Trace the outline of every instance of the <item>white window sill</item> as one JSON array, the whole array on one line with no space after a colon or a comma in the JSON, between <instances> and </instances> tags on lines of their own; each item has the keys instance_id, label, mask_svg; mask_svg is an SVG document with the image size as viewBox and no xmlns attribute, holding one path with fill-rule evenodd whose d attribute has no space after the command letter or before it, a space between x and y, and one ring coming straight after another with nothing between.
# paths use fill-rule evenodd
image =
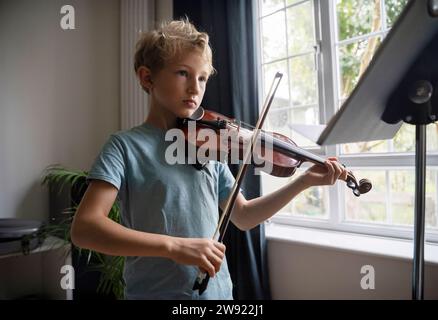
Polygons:
<instances>
[{"instance_id":1,"label":"white window sill","mask_svg":"<svg viewBox=\"0 0 438 320\"><path fill-rule=\"evenodd\" d=\"M266 223L266 236L268 240L296 243L329 248L345 251L396 258L407 260L413 260L413 240L408 240L387 238L375 236L354 234L336 231L324 230L294 226L275 224L277 223ZM438 244L425 243L425 263L430 264L438 264Z\"/></svg>"}]
</instances>

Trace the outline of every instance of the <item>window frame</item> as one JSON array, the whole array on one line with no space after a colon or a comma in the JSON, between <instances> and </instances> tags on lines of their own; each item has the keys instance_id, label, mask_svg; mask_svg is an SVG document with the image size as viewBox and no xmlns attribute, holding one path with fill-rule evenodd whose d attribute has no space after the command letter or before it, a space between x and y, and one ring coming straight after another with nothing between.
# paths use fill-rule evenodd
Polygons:
<instances>
[{"instance_id":1,"label":"window frame","mask_svg":"<svg viewBox=\"0 0 438 320\"><path fill-rule=\"evenodd\" d=\"M339 92L339 72L337 52L338 45L352 41L351 39L337 41L337 31L336 0L301 0L292 5L298 5L307 1L313 1L314 15L315 19L316 63L318 74L319 115L320 123L326 123L336 112L341 99ZM339 182L328 188L329 203L327 208L328 212L328 219L280 215L273 216L270 221L282 224L307 227L378 236L408 239L413 239L413 227L408 227L374 223L345 221L345 185ZM415 153L382 153L348 154L341 153L340 144L335 146L313 147L305 149L322 156L334 155L351 170L360 169L368 170L373 168L386 170L397 169L415 169ZM258 0L255 11L256 17L256 42L257 68L259 79L259 101L263 101L263 92L264 84L263 73L261 25L261 0ZM383 24L381 31L353 38L368 38L379 34L383 39L389 31L386 25L385 0L381 4ZM438 153L434 152L427 155L427 169L438 169ZM438 228L428 228L425 234L426 241L438 242ZM286 6L271 13L285 10L291 6ZM308 167L307 162L302 167Z\"/></svg>"}]
</instances>

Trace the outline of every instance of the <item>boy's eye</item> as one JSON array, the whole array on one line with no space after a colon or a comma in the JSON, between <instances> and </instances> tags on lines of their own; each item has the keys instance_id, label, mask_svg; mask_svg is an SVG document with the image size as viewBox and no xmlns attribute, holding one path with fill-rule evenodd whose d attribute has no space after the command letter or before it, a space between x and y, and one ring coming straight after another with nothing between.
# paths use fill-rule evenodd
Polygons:
<instances>
[{"instance_id":1,"label":"boy's eye","mask_svg":"<svg viewBox=\"0 0 438 320\"><path fill-rule=\"evenodd\" d=\"M202 75L199 79L199 81L203 82L207 82L207 77L203 76Z\"/></svg>"},{"instance_id":2,"label":"boy's eye","mask_svg":"<svg viewBox=\"0 0 438 320\"><path fill-rule=\"evenodd\" d=\"M179 70L178 69L177 74L183 76L188 76L188 72L185 70Z\"/></svg>"}]
</instances>

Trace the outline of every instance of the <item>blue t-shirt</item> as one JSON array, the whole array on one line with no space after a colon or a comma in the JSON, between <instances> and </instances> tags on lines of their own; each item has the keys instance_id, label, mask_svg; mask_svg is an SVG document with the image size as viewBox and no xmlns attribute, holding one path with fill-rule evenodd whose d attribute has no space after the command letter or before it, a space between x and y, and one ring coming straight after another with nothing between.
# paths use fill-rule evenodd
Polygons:
<instances>
[{"instance_id":1,"label":"blue t-shirt","mask_svg":"<svg viewBox=\"0 0 438 320\"><path fill-rule=\"evenodd\" d=\"M234 179L227 165L217 162L210 162L201 171L188 164L168 164L165 159L166 148L173 142L165 141L165 131L144 123L129 130L112 134L92 166L87 179L102 180L112 184L119 190L118 194L121 210L121 223L128 228L150 233L163 234L177 237L212 238L218 223L219 215L218 204L228 196L234 184ZM191 289L199 271L196 266L177 264L173 260L159 257L127 257L124 272L124 278L126 282L125 299L232 299L232 283L225 258L219 271L209 282L207 290L201 295Z\"/></svg>"}]
</instances>

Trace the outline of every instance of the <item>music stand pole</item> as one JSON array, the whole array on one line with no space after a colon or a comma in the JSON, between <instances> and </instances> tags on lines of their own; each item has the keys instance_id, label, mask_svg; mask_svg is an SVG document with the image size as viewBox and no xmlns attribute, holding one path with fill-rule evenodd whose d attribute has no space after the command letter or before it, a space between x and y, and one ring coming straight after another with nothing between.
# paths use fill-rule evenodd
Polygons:
<instances>
[{"instance_id":1,"label":"music stand pole","mask_svg":"<svg viewBox=\"0 0 438 320\"><path fill-rule=\"evenodd\" d=\"M424 249L425 217L425 188L426 166L426 125L422 124L416 124L415 165L415 210L414 233L414 252L413 261L412 284L412 299L417 300L423 300L424 292Z\"/></svg>"}]
</instances>

